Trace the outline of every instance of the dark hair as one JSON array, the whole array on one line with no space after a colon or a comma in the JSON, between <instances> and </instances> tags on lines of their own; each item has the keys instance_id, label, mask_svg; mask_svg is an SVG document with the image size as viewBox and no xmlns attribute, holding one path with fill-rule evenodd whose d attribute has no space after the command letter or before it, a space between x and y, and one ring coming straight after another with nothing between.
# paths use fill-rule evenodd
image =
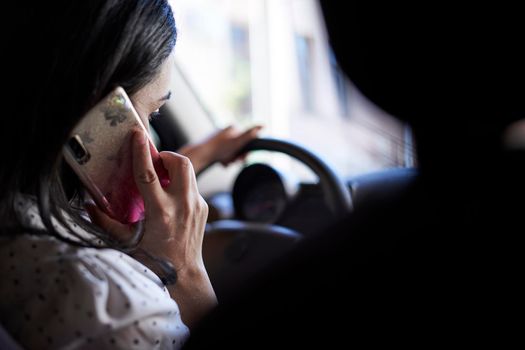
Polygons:
<instances>
[{"instance_id":1,"label":"dark hair","mask_svg":"<svg viewBox=\"0 0 525 350\"><path fill-rule=\"evenodd\" d=\"M2 97L4 122L0 131L0 146L2 157L0 168L0 233L19 232L23 224L16 214L14 201L18 193L26 193L35 196L46 233L75 244L90 245L94 243L81 238L70 240L60 235L52 226L51 217L55 218L67 226L63 213L72 218L74 222L94 233L102 242L111 243L109 237L82 219L79 211L72 208L64 183L64 174L69 171L61 156L62 147L72 129L85 113L116 86L120 85L131 95L153 80L159 72L160 67L173 50L176 40L176 29L172 11L166 0L58 0L49 2L43 1L25 1L20 4L8 5L3 10L3 15L9 17L3 20L3 52L7 54L7 65L3 74L6 94Z\"/></svg>"}]
</instances>

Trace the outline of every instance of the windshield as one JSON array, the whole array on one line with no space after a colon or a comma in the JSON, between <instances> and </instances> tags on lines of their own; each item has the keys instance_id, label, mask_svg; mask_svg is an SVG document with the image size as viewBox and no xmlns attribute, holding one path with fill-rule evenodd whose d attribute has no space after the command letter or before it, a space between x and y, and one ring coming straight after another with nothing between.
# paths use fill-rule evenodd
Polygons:
<instances>
[{"instance_id":1,"label":"windshield","mask_svg":"<svg viewBox=\"0 0 525 350\"><path fill-rule=\"evenodd\" d=\"M261 0L171 0L179 30L176 52L176 62L218 127L234 124L243 127L259 124L264 125L264 135L294 141L314 151L345 177L385 168L412 166L412 148L410 132L404 125L369 102L342 74L329 46L319 5L316 0L293 0L283 1Z\"/></svg>"}]
</instances>

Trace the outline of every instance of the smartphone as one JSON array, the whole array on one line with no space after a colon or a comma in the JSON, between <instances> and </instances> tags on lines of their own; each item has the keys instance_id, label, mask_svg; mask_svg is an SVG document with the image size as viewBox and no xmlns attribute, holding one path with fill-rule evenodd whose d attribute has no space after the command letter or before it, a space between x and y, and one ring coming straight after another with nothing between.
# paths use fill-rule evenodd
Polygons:
<instances>
[{"instance_id":1,"label":"smartphone","mask_svg":"<svg viewBox=\"0 0 525 350\"><path fill-rule=\"evenodd\" d=\"M132 157L132 140L133 130L139 128L144 130L147 135L149 134L125 91L122 87L117 87L90 110L86 114L75 127L63 149L63 153L66 161L77 175L98 207L111 217L125 224L132 224L144 218L144 202L134 180ZM163 166L158 152L150 138L150 149L154 166L161 183L164 187L168 185L169 181L168 173Z\"/></svg>"}]
</instances>

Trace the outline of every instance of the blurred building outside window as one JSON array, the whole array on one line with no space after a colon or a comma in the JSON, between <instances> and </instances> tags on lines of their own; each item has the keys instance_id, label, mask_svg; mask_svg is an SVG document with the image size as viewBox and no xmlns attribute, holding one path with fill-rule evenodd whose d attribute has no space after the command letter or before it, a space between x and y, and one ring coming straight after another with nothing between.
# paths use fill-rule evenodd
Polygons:
<instances>
[{"instance_id":1,"label":"blurred building outside window","mask_svg":"<svg viewBox=\"0 0 525 350\"><path fill-rule=\"evenodd\" d=\"M413 157L410 131L400 122L372 104L344 77L329 46L319 5L316 0L171 0L179 32L176 48L176 62L209 111L218 127L234 124L244 128L258 123L265 126L264 135L294 141L314 151L329 163L344 177L391 167L413 166ZM249 158L253 161L271 158L281 166L298 168L296 164L280 156L255 154Z\"/></svg>"}]
</instances>

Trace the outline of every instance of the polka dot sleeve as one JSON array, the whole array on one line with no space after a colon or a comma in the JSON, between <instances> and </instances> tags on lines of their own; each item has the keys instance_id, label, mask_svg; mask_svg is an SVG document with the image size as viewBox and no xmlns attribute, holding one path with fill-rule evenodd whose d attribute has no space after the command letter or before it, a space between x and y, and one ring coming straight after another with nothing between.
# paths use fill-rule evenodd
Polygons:
<instances>
[{"instance_id":1,"label":"polka dot sleeve","mask_svg":"<svg viewBox=\"0 0 525 350\"><path fill-rule=\"evenodd\" d=\"M76 248L50 238L37 238L29 236L22 236L14 240L0 242L0 277L3 282L0 292L0 317L3 326L23 347L29 349L56 348L79 349L178 349L190 333L181 320L177 304L171 298L157 276L142 264L125 254L109 249Z\"/></svg>"}]
</instances>

